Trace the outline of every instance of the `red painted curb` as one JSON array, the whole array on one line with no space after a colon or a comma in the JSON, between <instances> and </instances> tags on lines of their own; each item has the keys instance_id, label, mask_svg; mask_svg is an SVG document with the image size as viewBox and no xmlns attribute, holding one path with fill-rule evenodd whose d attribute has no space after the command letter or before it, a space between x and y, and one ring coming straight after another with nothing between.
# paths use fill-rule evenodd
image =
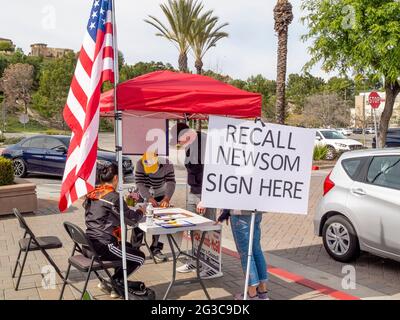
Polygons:
<instances>
[{"instance_id":1,"label":"red painted curb","mask_svg":"<svg viewBox=\"0 0 400 320\"><path fill-rule=\"evenodd\" d=\"M315 171L321 170L320 169L320 167L318 166L312 166L312 170Z\"/></svg>"},{"instance_id":2,"label":"red painted curb","mask_svg":"<svg viewBox=\"0 0 400 320\"><path fill-rule=\"evenodd\" d=\"M272 267L274 266L268 266L268 273L281 277L296 283L312 289L321 293L322 294L327 295L339 300L361 300L359 297L353 296L341 291L325 286L314 281L310 280L298 275L287 271L283 269ZM236 252L226 248L222 248L223 253L236 258L240 258L239 254Z\"/></svg>"}]
</instances>

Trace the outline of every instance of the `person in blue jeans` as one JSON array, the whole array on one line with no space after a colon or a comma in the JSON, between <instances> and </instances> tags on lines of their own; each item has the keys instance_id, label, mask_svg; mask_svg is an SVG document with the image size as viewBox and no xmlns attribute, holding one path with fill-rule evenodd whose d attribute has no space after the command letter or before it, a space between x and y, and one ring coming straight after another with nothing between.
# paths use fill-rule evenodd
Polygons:
<instances>
[{"instance_id":1,"label":"person in blue jeans","mask_svg":"<svg viewBox=\"0 0 400 320\"><path fill-rule=\"evenodd\" d=\"M256 214L253 244L253 254L251 260L248 293L248 300L269 300L268 295L267 284L268 280L267 265L261 246L261 229L262 213ZM218 222L231 221L231 227L234 239L240 258L243 271L246 273L247 269L248 252L250 235L251 211L223 210L221 215L218 219ZM235 296L235 300L243 300L243 294L239 294Z\"/></svg>"}]
</instances>

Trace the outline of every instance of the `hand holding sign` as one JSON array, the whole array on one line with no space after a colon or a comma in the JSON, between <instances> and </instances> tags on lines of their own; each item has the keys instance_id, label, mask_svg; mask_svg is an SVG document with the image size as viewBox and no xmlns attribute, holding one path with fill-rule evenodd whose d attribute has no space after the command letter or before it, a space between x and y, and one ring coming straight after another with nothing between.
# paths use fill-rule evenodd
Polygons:
<instances>
[{"instance_id":1,"label":"hand holding sign","mask_svg":"<svg viewBox=\"0 0 400 320\"><path fill-rule=\"evenodd\" d=\"M251 210L296 213L305 214L308 208L308 200L315 135L314 130L269 124L264 127L255 122L219 117L211 117L207 142L205 170L204 175L202 200L205 207L245 210Z\"/></svg>"}]
</instances>

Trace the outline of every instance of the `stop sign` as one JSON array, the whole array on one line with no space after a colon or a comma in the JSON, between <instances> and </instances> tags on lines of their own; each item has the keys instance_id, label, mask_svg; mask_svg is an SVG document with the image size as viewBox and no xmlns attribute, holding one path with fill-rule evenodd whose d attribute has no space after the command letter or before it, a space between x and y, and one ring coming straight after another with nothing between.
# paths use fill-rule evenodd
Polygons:
<instances>
[{"instance_id":1,"label":"stop sign","mask_svg":"<svg viewBox=\"0 0 400 320\"><path fill-rule=\"evenodd\" d=\"M379 108L380 105L382 100L381 99L381 98L377 92L371 92L368 99L370 106L375 109Z\"/></svg>"}]
</instances>

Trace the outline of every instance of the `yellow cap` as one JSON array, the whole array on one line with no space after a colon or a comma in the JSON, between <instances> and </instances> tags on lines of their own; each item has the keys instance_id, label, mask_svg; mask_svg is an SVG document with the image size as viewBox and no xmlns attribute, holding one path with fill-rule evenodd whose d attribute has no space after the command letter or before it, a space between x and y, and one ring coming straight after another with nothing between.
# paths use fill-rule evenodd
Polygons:
<instances>
[{"instance_id":1,"label":"yellow cap","mask_svg":"<svg viewBox=\"0 0 400 320\"><path fill-rule=\"evenodd\" d=\"M158 157L154 152L147 152L143 155L142 159L142 163L146 174L153 174L157 172L159 168L159 164Z\"/></svg>"}]
</instances>

